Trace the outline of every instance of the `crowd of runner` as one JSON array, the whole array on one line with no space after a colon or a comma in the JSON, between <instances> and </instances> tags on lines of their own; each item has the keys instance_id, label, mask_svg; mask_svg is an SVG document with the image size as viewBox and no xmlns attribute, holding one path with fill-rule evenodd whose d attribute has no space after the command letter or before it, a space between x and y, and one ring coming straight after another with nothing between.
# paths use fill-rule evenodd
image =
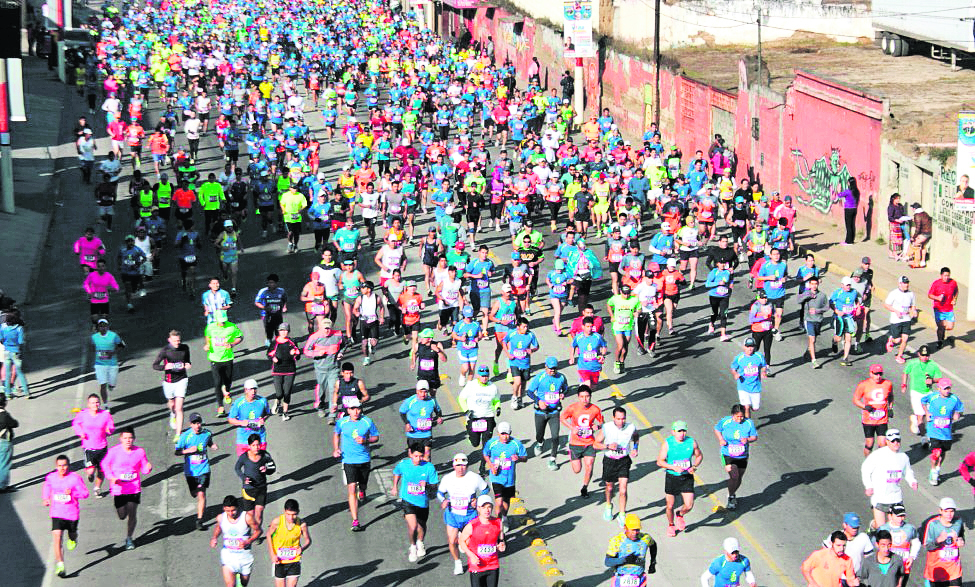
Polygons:
<instances>
[{"instance_id":1,"label":"crowd of runner","mask_svg":"<svg viewBox=\"0 0 975 587\"><path fill-rule=\"evenodd\" d=\"M226 496L211 531L226 585L248 584L257 546L265 541L278 586L296 586L311 537L294 498L265 525L268 479L276 470L266 425L271 417L288 421L299 360L314 364L314 409L333 426L331 447L345 478L351 532L363 531L359 510L370 480L371 447L384 435L370 416L370 394L363 368L380 359L379 341L391 338L409 349L408 368L416 374L415 392L399 406L405 435L404 458L395 466L393 487L408 530L408 561L424 559L430 508L441 509L455 575L469 571L471 585L497 586L519 462L542 457L556 471L564 429L571 470L581 476L579 494L586 499L600 452L604 519L620 524L603 560L618 587L646 586L657 565L657 544L627 507L628 479L642 438L621 402L606 413L592 402L595 394L624 399L622 390L600 378L609 356L614 376L626 373L633 351L654 361L658 343L688 327L678 309L691 295L710 304L708 335L728 343L731 315L751 330L727 371L739 399L713 428L716 442L694 437L678 417L655 459L665 475L666 536L682 534L693 509L698 467L721 466L728 475L726 509L734 510L758 432L751 417L760 410L763 385L776 369L771 350L786 328L799 328L808 337L807 364L818 370L822 356L840 355L844 367L870 338L873 277L869 258L832 293L821 289L823 272L811 254L798 258L794 235L798 218L791 198L733 178L731 154L719 140L687 157L652 126L635 146L622 136L609 109L578 123L569 96L542 89L536 75L518 89L513 64L499 62L480 45L458 47L419 27L412 15L378 2L163 2L105 11L87 74L103 91L101 114L113 147L96 170L91 124L80 123L77 142L85 181L93 181L99 221L74 244L92 316L94 369L100 387L71 424L85 452L85 481L62 455L43 484L52 519L58 575L65 575L63 552L77 545L80 499L110 495L126 530L123 548L134 549L142 479L153 467L130 426L116 430L110 411L124 340L111 329L111 299L121 292L128 312L154 311L138 304L150 281L178 267L178 287L199 302L207 357L213 378L213 415L234 427L241 496ZM877 363L852 394L864 431L863 481L871 507L869 528L861 532L859 514L852 513L801 566L809 586L905 586L912 567L934 587L960 585L964 528L949 497L932 517L905 512L900 486L918 484L890 421L895 386ZM929 483L937 486L963 405L924 345L913 359L906 354L909 326L920 305L906 276L881 303L891 316L886 348L904 368L899 391L910 393L910 430L930 453ZM203 531L214 441L201 412L183 414L189 371L198 363L175 329L151 365L160 372L173 440ZM237 290L242 230L310 260L305 275L270 275L253 298ZM235 388L234 359L244 335L229 315L252 303L260 317L274 392L264 396L253 378ZM455 369L470 451L455 454L445 475L430 462L445 412L436 397L448 365ZM703 587L757 584L749 561L731 536L699 579ZM938 320L940 347L953 327L958 288L946 267L928 292ZM23 330L12 313L1 330L8 397L14 372L24 395L29 387L17 361ZM204 177L197 168L201 137L215 134L226 167ZM530 316L547 309L560 345L541 350ZM320 146L334 141L346 144L347 157L336 176L319 163ZM535 436L522 443L503 414L533 409ZM115 221L118 188L126 165L132 168L125 221ZM128 228L123 247L111 252L96 233ZM221 273L198 285L197 268L212 257ZM733 289L755 292L746 308L729 308ZM975 487L975 452L960 465L963 477ZM832 345L816 347L822 326L832 324ZM510 244L510 258L499 258L500 244Z\"/></svg>"}]
</instances>

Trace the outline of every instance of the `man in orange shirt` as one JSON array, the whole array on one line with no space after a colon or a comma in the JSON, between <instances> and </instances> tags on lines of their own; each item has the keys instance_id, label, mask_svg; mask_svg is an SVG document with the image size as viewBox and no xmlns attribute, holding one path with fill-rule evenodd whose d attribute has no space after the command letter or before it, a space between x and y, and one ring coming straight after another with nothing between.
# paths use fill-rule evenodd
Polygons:
<instances>
[{"instance_id":1,"label":"man in orange shirt","mask_svg":"<svg viewBox=\"0 0 975 587\"><path fill-rule=\"evenodd\" d=\"M358 191L364 191L367 184L376 180L377 174L368 161L363 161L359 169L355 170L354 175L357 188Z\"/></svg>"},{"instance_id":2,"label":"man in orange shirt","mask_svg":"<svg viewBox=\"0 0 975 587\"><path fill-rule=\"evenodd\" d=\"M149 140L150 151L152 155L154 164L155 172L158 178L160 172L160 164L164 164L169 148L169 141L161 126L151 136Z\"/></svg>"},{"instance_id":3,"label":"man in orange shirt","mask_svg":"<svg viewBox=\"0 0 975 587\"><path fill-rule=\"evenodd\" d=\"M569 447L570 461L573 473L577 474L583 471L583 485L579 494L584 498L588 497L588 485L591 479L595 455L595 433L603 426L604 420L600 407L591 404L591 388L587 385L580 385L577 392L578 400L563 411L561 418L562 423L567 426L570 431Z\"/></svg>"},{"instance_id":4,"label":"man in orange shirt","mask_svg":"<svg viewBox=\"0 0 975 587\"><path fill-rule=\"evenodd\" d=\"M653 279L663 297L663 305L665 312L665 316L669 334L673 334L673 316L680 299L680 287L686 280L678 267L678 261L674 258L667 259L666 269Z\"/></svg>"},{"instance_id":5,"label":"man in orange shirt","mask_svg":"<svg viewBox=\"0 0 975 587\"><path fill-rule=\"evenodd\" d=\"M600 135L598 122L596 115L591 115L588 122L584 123L581 127L581 131L588 140L598 140Z\"/></svg>"},{"instance_id":6,"label":"man in orange shirt","mask_svg":"<svg viewBox=\"0 0 975 587\"><path fill-rule=\"evenodd\" d=\"M840 587L844 585L851 587L858 587L860 583L854 571L852 561L844 551L847 541L845 533L839 530L832 533L830 537L830 545L812 553L802 564L802 574L809 587Z\"/></svg>"},{"instance_id":7,"label":"man in orange shirt","mask_svg":"<svg viewBox=\"0 0 975 587\"><path fill-rule=\"evenodd\" d=\"M198 200L195 191L189 189L188 182L184 179L179 182L179 184L173 195L173 203L176 208L175 215L176 220L179 221L181 226L184 221L192 218L194 203Z\"/></svg>"},{"instance_id":8,"label":"man in orange shirt","mask_svg":"<svg viewBox=\"0 0 975 587\"><path fill-rule=\"evenodd\" d=\"M417 287L414 281L407 282L405 291L401 293L397 300L397 304L402 313L403 337L404 344L411 345L414 352L416 348L419 329L420 311L425 308L422 296L416 292Z\"/></svg>"},{"instance_id":9,"label":"man in orange shirt","mask_svg":"<svg viewBox=\"0 0 975 587\"><path fill-rule=\"evenodd\" d=\"M143 128L136 119L132 119L125 132L126 141L128 145L132 159L133 169L139 169L141 165L142 142L144 138L145 133Z\"/></svg>"},{"instance_id":10,"label":"man in orange shirt","mask_svg":"<svg viewBox=\"0 0 975 587\"><path fill-rule=\"evenodd\" d=\"M892 382L883 378L883 367L879 364L872 364L870 368L870 377L860 382L855 390L852 401L854 405L861 409L861 418L864 435L864 456L869 456L874 445L875 436L879 446L884 446L886 442L885 437L887 431L889 415L893 400Z\"/></svg>"}]
</instances>

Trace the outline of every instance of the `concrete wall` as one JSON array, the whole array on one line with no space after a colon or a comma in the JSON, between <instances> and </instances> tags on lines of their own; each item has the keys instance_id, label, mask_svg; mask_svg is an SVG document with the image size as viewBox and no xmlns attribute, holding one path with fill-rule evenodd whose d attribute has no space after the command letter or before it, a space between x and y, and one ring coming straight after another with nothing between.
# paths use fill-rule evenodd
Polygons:
<instances>
[{"instance_id":1,"label":"concrete wall","mask_svg":"<svg viewBox=\"0 0 975 587\"><path fill-rule=\"evenodd\" d=\"M661 36L663 48L691 45L755 43L756 38L756 3L752 0L699 0L687 1L663 0L661 11ZM859 37L874 38L869 18L864 17L869 9L869 2L834 2L819 0L759 0L764 15L762 36L765 41L791 37L797 30L822 34L839 41L852 42ZM612 11L612 31L604 31L615 38L639 43L652 39L654 27L654 4L652 0L615 0L600 10ZM562 0L511 0L514 5L535 18L545 18L558 25L562 22Z\"/></svg>"}]
</instances>

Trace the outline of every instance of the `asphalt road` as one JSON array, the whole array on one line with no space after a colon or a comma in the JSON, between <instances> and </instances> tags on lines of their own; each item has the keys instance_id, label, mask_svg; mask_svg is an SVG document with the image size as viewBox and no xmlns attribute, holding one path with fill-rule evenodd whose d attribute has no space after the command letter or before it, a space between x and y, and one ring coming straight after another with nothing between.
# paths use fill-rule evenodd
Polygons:
<instances>
[{"instance_id":1,"label":"asphalt road","mask_svg":"<svg viewBox=\"0 0 975 587\"><path fill-rule=\"evenodd\" d=\"M858 356L853 367L839 367L837 356L815 371L800 358L806 344L791 318L785 340L773 346L776 377L766 382L762 408L755 419L759 434L734 514L713 510L727 495L712 428L737 399L728 368L746 334L741 307L749 297L741 286L734 296L733 343L706 336L707 297L700 287L682 300L675 335L664 337L655 360L632 353L626 374L614 377L607 367L603 378L626 395L622 403L644 436L630 485L630 510L644 518L644 527L660 544L660 561L651 585L693 586L726 535L738 537L762 585L801 585L800 562L840 521L843 511L869 512L859 479L862 440L857 409L849 402L855 386L876 359L896 381L901 371L891 357ZM172 327L181 330L195 357L186 410L200 409L221 448L215 455L208 517L212 520L222 496L240 491L233 471L232 430L213 416L209 369L202 353L203 320L198 302L176 289L177 270L171 256L132 314L124 314L121 296L114 302L113 327L128 343L112 409L117 425L132 424L155 467L145 484L135 552L120 551L125 527L115 518L110 498L83 503L80 547L67 555L67 585L220 585L218 552L209 548L208 535L193 529L194 506L183 481L180 460L174 457L159 378L148 364ZM330 455L331 428L311 411L312 376L307 362L300 366L293 420L269 422L269 447L278 462L265 518L280 513L285 498L297 498L315 543L303 561L302 585L464 585L468 579L453 577L441 520L432 515L427 557L414 565L405 560L407 543L401 516L386 500L393 465L403 456L404 437L396 408L413 391L406 347L389 337L381 342L377 361L364 369L357 351L350 355L374 397L367 410L382 432L367 501L360 515L367 531L351 534L340 470ZM80 288L81 275L69 246L96 217L87 186L81 185L75 170L62 174L63 211L53 225L33 305L28 308L28 375L38 399L12 402L10 410L21 422L12 478L19 492L0 498L0 515L8 544L1 552L13 557L3 585L46 585L52 582L49 523L40 498L40 486L56 455L66 452L80 469L81 451L69 428L72 414L97 387L89 364L87 305ZM519 489L540 536L546 540L567 582L574 586L606 585L611 577L602 562L605 544L620 528L602 520L601 491L594 483L590 499L583 499L563 453L558 472L550 472L540 457L519 465ZM271 391L268 363L263 356L263 332L250 301L270 271L282 275L282 285L295 299L317 257L306 234L300 254L288 255L283 237L261 240L252 218L245 227L238 302L230 314L246 334L237 358L235 397L244 378L256 377L268 395ZM697 505L689 515L687 533L668 539L663 514L663 474L654 464L657 449L675 419L684 419L706 455L699 473ZM937 499L948 494L960 501L963 516L972 517L970 489L952 473L940 488L922 482L928 465L907 428L908 402L898 395L895 422L905 432L922 488L905 493L909 521L917 523L936 508ZM450 351L440 401L450 416L438 434L433 460L442 472L455 451L469 452L454 398L459 391L454 353ZM547 585L523 536L518 536L503 560L502 585ZM553 336L543 297L530 318L544 355L554 354L574 385L574 368L567 368L568 342ZM975 372L963 351L944 350L934 357L955 376L957 394L970 400ZM511 412L505 402L502 417L513 423L515 436L526 442L532 437L531 409ZM212 131L203 141L201 172L217 170L220 163ZM971 445L965 438L971 418L965 417L945 471L954 468ZM330 180L336 176L345 146L325 146L322 159ZM257 551L253 585L270 585L271 567L263 548ZM483 239L501 260L510 252L504 233L490 232ZM594 399L605 411L620 403L601 382ZM100 233L114 255L126 231L120 227L111 234ZM201 276L217 271L212 249L202 255ZM593 290L604 317L608 281ZM300 307L292 302L294 333L302 333ZM419 273L414 247L407 274ZM128 218L128 202L120 202L118 220ZM887 324L882 310L874 315L877 325ZM498 377L505 401L511 388ZM482 344L482 357L489 357L494 346ZM308 114L313 128L321 121L316 113ZM432 325L436 315L428 311L423 323ZM839 285L827 276L826 292Z\"/></svg>"}]
</instances>

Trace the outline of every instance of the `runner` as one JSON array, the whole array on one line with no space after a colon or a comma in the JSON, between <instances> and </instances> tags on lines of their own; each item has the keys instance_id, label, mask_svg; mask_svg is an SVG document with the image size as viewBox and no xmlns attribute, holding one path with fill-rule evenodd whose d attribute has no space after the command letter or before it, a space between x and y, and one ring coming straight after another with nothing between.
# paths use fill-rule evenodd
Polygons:
<instances>
[{"instance_id":1,"label":"runner","mask_svg":"<svg viewBox=\"0 0 975 587\"><path fill-rule=\"evenodd\" d=\"M416 369L416 378L427 383L432 395L435 395L441 384L439 368L441 362L446 362L447 358L441 343L432 341L435 335L433 329L427 328L419 333L416 346L410 355L410 370Z\"/></svg>"},{"instance_id":2,"label":"runner","mask_svg":"<svg viewBox=\"0 0 975 587\"><path fill-rule=\"evenodd\" d=\"M478 357L478 341L487 334L482 330L481 322L474 322L474 309L468 305L461 310L462 319L454 326L451 336L457 349L457 357L460 370L458 381L461 388L465 386L468 379L473 379Z\"/></svg>"},{"instance_id":3,"label":"runner","mask_svg":"<svg viewBox=\"0 0 975 587\"><path fill-rule=\"evenodd\" d=\"M869 456L874 444L874 436L878 441L878 445L882 447L886 444L885 436L887 432L890 413L892 409L893 400L892 383L883 377L883 366L874 363L870 368L870 377L860 382L854 392L853 399L853 404L861 410L861 419L864 436L864 445L863 452L865 457Z\"/></svg>"},{"instance_id":4,"label":"runner","mask_svg":"<svg viewBox=\"0 0 975 587\"><path fill-rule=\"evenodd\" d=\"M854 572L858 572L866 555L870 553L874 550L874 546L869 535L860 531L861 523L859 516L855 513L849 512L843 515L842 528L841 532L846 541L844 552L850 559L852 566ZM830 545L833 534L822 541L824 547Z\"/></svg>"},{"instance_id":5,"label":"runner","mask_svg":"<svg viewBox=\"0 0 975 587\"><path fill-rule=\"evenodd\" d=\"M826 546L810 554L803 563L801 568L804 579L810 586L833 587L841 587L844 582L852 586L858 586L859 582L850 557L844 552L847 545L847 538L843 531L837 530L830 535Z\"/></svg>"},{"instance_id":6,"label":"runner","mask_svg":"<svg viewBox=\"0 0 975 587\"><path fill-rule=\"evenodd\" d=\"M503 340L504 345L508 352L507 358L510 382L512 383L512 395L510 403L512 410L520 410L523 406L523 391L525 383L530 379L531 361L531 355L539 349L539 343L534 333L529 330L529 321L521 316L517 321L516 330L507 332Z\"/></svg>"},{"instance_id":7,"label":"runner","mask_svg":"<svg viewBox=\"0 0 975 587\"><path fill-rule=\"evenodd\" d=\"M767 364L763 356L755 353L757 345L756 340L750 337L744 341L743 352L736 356L731 365L731 372L735 381L740 405L744 407L744 417L750 420L752 411L758 411L761 401L762 381L767 375Z\"/></svg>"},{"instance_id":8,"label":"runner","mask_svg":"<svg viewBox=\"0 0 975 587\"><path fill-rule=\"evenodd\" d=\"M710 270L705 280L705 287L709 288L708 292L711 311L711 316L709 322L708 334L714 334L716 327L720 330L720 341L725 342L731 339L727 334L727 313L732 289L733 275L729 267L729 262L727 258L719 258L715 260L716 267Z\"/></svg>"},{"instance_id":9,"label":"runner","mask_svg":"<svg viewBox=\"0 0 975 587\"><path fill-rule=\"evenodd\" d=\"M527 459L527 453L522 443L517 439L512 437L512 428L509 422L500 422L497 427L498 436L493 437L486 443L482 452L482 457L490 472L488 480L491 485L494 496L494 507L493 516L501 519L502 529L507 532L508 526L507 519L511 500L516 494L516 463Z\"/></svg>"},{"instance_id":10,"label":"runner","mask_svg":"<svg viewBox=\"0 0 975 587\"><path fill-rule=\"evenodd\" d=\"M260 534L267 497L268 475L276 473L276 465L270 454L262 446L261 436L257 434L251 434L247 439L247 450L239 455L233 469L242 483L241 496L241 509L251 516L254 529ZM217 527L221 526L218 519ZM226 507L227 499L223 501Z\"/></svg>"},{"instance_id":11,"label":"runner","mask_svg":"<svg viewBox=\"0 0 975 587\"><path fill-rule=\"evenodd\" d=\"M898 288L890 292L884 301L884 308L890 312L890 323L888 339L885 348L888 353L895 347L899 347L894 359L901 364L905 363L904 353L909 337L910 326L913 319L918 317L915 294L910 291L910 279L906 276L901 276L898 282Z\"/></svg>"},{"instance_id":12,"label":"runner","mask_svg":"<svg viewBox=\"0 0 975 587\"><path fill-rule=\"evenodd\" d=\"M314 398L312 407L317 410L319 418L325 418L329 411L328 403L340 374L339 363L342 358L341 348L343 336L341 331L333 329L332 319L316 316L317 328L308 338L303 349L304 356L312 358L316 383L314 390ZM331 410L334 415L335 409L334 403Z\"/></svg>"},{"instance_id":13,"label":"runner","mask_svg":"<svg viewBox=\"0 0 975 587\"><path fill-rule=\"evenodd\" d=\"M284 322L284 315L288 310L287 306L288 298L286 291L278 285L280 281L278 274L272 273L266 277L266 286L260 290L255 297L254 304L260 311L260 317L263 323L266 342L266 347L270 348L272 339L276 336L278 326ZM350 307L345 310L349 313Z\"/></svg>"},{"instance_id":14,"label":"runner","mask_svg":"<svg viewBox=\"0 0 975 587\"><path fill-rule=\"evenodd\" d=\"M830 296L829 302L834 312L832 352L837 353L838 345L842 339L843 345L843 357L839 363L843 366L851 366L853 362L849 360L852 338L858 332L854 317L862 306L862 298L859 292L852 289L854 283L851 277L843 277L841 281L842 286L834 291Z\"/></svg>"},{"instance_id":15,"label":"runner","mask_svg":"<svg viewBox=\"0 0 975 587\"><path fill-rule=\"evenodd\" d=\"M115 432L115 423L108 409L101 409L101 402L97 394L92 394L88 396L86 409L78 413L72 420L72 431L80 438L84 456L85 468L89 483L94 482L93 492L96 499L101 499L105 495L100 491L105 475L101 463L107 453L107 437Z\"/></svg>"},{"instance_id":16,"label":"runner","mask_svg":"<svg viewBox=\"0 0 975 587\"><path fill-rule=\"evenodd\" d=\"M302 352L290 336L290 326L286 321L277 326L277 335L267 353L272 362L271 369L275 395L270 410L271 415L280 414L282 421L288 421L291 417L288 412L293 390L298 361Z\"/></svg>"},{"instance_id":17,"label":"runner","mask_svg":"<svg viewBox=\"0 0 975 587\"><path fill-rule=\"evenodd\" d=\"M940 366L930 359L930 352L927 345L921 345L918 349L917 357L908 361L905 366L901 384L901 393L909 391L912 410L910 417L910 429L912 433L925 436L925 410L921 400L931 392L933 387L942 376Z\"/></svg>"},{"instance_id":18,"label":"runner","mask_svg":"<svg viewBox=\"0 0 975 587\"><path fill-rule=\"evenodd\" d=\"M109 449L101 462L101 466L108 481L118 518L127 521L124 550L132 550L136 547L133 537L137 522L137 510L141 500L141 478L152 471L152 466L147 457L144 449L135 445L135 433L132 425L119 429L119 444Z\"/></svg>"},{"instance_id":19,"label":"runner","mask_svg":"<svg viewBox=\"0 0 975 587\"><path fill-rule=\"evenodd\" d=\"M558 364L557 357L550 356L545 359L545 370L535 375L527 385L526 393L534 404L535 444L528 447L529 457L542 454L546 425L551 439L551 450L547 465L550 470L554 471L558 469L556 458L560 445L560 417L562 410L562 402L568 389L566 377L557 370Z\"/></svg>"},{"instance_id":20,"label":"runner","mask_svg":"<svg viewBox=\"0 0 975 587\"><path fill-rule=\"evenodd\" d=\"M605 422L602 413L599 407L591 403L592 392L588 385L580 384L577 390L577 401L564 410L561 415L561 422L570 430L569 439L569 452L571 468L574 474L583 473L583 483L579 494L584 498L589 497L588 485L591 479L593 466L595 458L595 435Z\"/></svg>"},{"instance_id":21,"label":"runner","mask_svg":"<svg viewBox=\"0 0 975 587\"><path fill-rule=\"evenodd\" d=\"M95 231L93 227L89 227L84 230L84 235L77 240L73 246L74 253L78 255L80 264L85 276L86 276L97 268L97 261L106 253L106 249L101 239L95 236Z\"/></svg>"},{"instance_id":22,"label":"runner","mask_svg":"<svg viewBox=\"0 0 975 587\"><path fill-rule=\"evenodd\" d=\"M497 387L494 383L489 383L490 371L486 365L479 365L476 371L476 378L466 383L457 398L458 405L465 414L465 424L470 444L476 449L486 443L492 436L495 426L496 418L500 417L501 403L500 394Z\"/></svg>"},{"instance_id":23,"label":"runner","mask_svg":"<svg viewBox=\"0 0 975 587\"><path fill-rule=\"evenodd\" d=\"M661 446L657 460L658 467L666 470L665 481L665 489L666 515L668 524L667 535L673 537L686 529L685 515L690 512L694 504L694 488L695 472L703 460L703 455L695 439L687 435L687 424L682 421L675 421L672 426L673 435L667 438ZM677 495L682 497L682 507L675 513L674 508Z\"/></svg>"},{"instance_id":24,"label":"runner","mask_svg":"<svg viewBox=\"0 0 975 587\"><path fill-rule=\"evenodd\" d=\"M610 539L604 561L605 566L613 569L614 577L612 587L642 587L646 585L646 574L652 574L656 573L657 544L649 535L641 531L641 520L637 515L632 513L625 516L623 532Z\"/></svg>"},{"instance_id":25,"label":"runner","mask_svg":"<svg viewBox=\"0 0 975 587\"><path fill-rule=\"evenodd\" d=\"M296 499L287 499L284 505L284 512L279 516L271 520L268 530L268 548L271 561L274 565L274 577L275 587L296 587L301 574L301 558L308 550L312 543L306 522L299 517L299 505Z\"/></svg>"},{"instance_id":26,"label":"runner","mask_svg":"<svg viewBox=\"0 0 975 587\"><path fill-rule=\"evenodd\" d=\"M876 544L876 551L873 556L869 556L865 558L857 575L859 579L869 581L868 585L882 587L889 585L895 587L906 584L906 575L904 570L905 560L897 554L892 552L893 541L890 532L883 530L878 530L874 537Z\"/></svg>"},{"instance_id":27,"label":"runner","mask_svg":"<svg viewBox=\"0 0 975 587\"><path fill-rule=\"evenodd\" d=\"M953 441L952 425L960 419L964 411L963 403L957 396L952 393L952 382L948 377L943 377L937 381L937 393L930 393L921 400L925 413L927 444L930 449L931 470L929 474L929 484L934 485L940 484L940 468L944 461L946 453L951 449Z\"/></svg>"},{"instance_id":28,"label":"runner","mask_svg":"<svg viewBox=\"0 0 975 587\"><path fill-rule=\"evenodd\" d=\"M238 508L238 499L229 494L223 501L223 512L217 516L210 542L211 548L216 548L222 535L222 547L220 552L221 570L225 587L234 587L238 585L245 587L249 584L254 559L251 549L252 544L262 536L262 531L249 511L241 512Z\"/></svg>"},{"instance_id":29,"label":"runner","mask_svg":"<svg viewBox=\"0 0 975 587\"><path fill-rule=\"evenodd\" d=\"M214 315L214 322L207 325L204 331L205 344L204 349L211 364L211 372L214 388L214 394L217 405L217 417L226 417L225 406L231 403L231 392L233 376L234 358L233 347L239 345L243 340L243 335L237 325L227 321L226 311L217 311ZM174 385L174 395L178 392Z\"/></svg>"},{"instance_id":30,"label":"runner","mask_svg":"<svg viewBox=\"0 0 975 587\"><path fill-rule=\"evenodd\" d=\"M369 474L371 466L371 446L379 441L379 431L372 419L362 415L361 403L356 399L351 399L346 404L347 415L336 422L333 437L333 457L341 459L344 479L348 489L348 504L352 520L351 531L357 532L365 529L360 524L358 515L360 502L365 500Z\"/></svg>"},{"instance_id":31,"label":"runner","mask_svg":"<svg viewBox=\"0 0 975 587\"><path fill-rule=\"evenodd\" d=\"M476 500L476 516L463 529L458 539L459 544L464 553L468 556L471 587L495 587L499 584L500 566L498 552L506 551L505 533L502 522L491 514L491 498L482 494Z\"/></svg>"},{"instance_id":32,"label":"runner","mask_svg":"<svg viewBox=\"0 0 975 587\"><path fill-rule=\"evenodd\" d=\"M817 338L821 331L825 315L829 308L829 301L825 293L819 290L820 281L818 277L812 276L805 281L805 289L797 295L797 300L800 304L802 314L801 319L808 341L808 352L810 359L810 364L815 370L821 366L816 357L815 347Z\"/></svg>"},{"instance_id":33,"label":"runner","mask_svg":"<svg viewBox=\"0 0 975 587\"><path fill-rule=\"evenodd\" d=\"M891 550L905 561L903 565L904 584L908 582L912 566L920 551L921 545L916 528L905 521L906 510L902 504L893 504L887 517L889 522L879 527L877 534L881 531L889 532L892 541Z\"/></svg>"},{"instance_id":34,"label":"runner","mask_svg":"<svg viewBox=\"0 0 975 587\"><path fill-rule=\"evenodd\" d=\"M105 319L99 319L97 323L97 332L91 335L91 339L94 350L94 368L96 379L99 385L102 402L108 408L109 390L114 394L119 368L118 350L126 347L125 343L118 334L113 331L109 330L109 322ZM24 391L27 392L26 377L23 377L22 364L15 364ZM8 381L5 379L4 384L7 395L12 396ZM6 342L7 334L4 330L0 329L0 337ZM20 331L21 344L23 344L22 327ZM11 349L5 349L7 353L11 353ZM28 392L26 397L30 397Z\"/></svg>"},{"instance_id":35,"label":"runner","mask_svg":"<svg viewBox=\"0 0 975 587\"><path fill-rule=\"evenodd\" d=\"M861 466L861 476L866 494L870 499L873 512L873 519L868 528L873 531L888 523L894 505L903 505L903 496L900 484L901 480L906 480L913 490L917 490L918 485L908 457L905 453L900 452L901 442L899 430L891 429L886 432L886 444L867 457Z\"/></svg>"},{"instance_id":36,"label":"runner","mask_svg":"<svg viewBox=\"0 0 975 587\"><path fill-rule=\"evenodd\" d=\"M175 444L175 456L184 456L184 463L183 470L191 497L196 498L196 530L205 530L203 523L206 506L206 494L210 481L210 464L207 450L217 451L218 447L213 441L213 433L203 427L203 416L197 412L193 412L189 418L190 427L182 432L177 438Z\"/></svg>"},{"instance_id":37,"label":"runner","mask_svg":"<svg viewBox=\"0 0 975 587\"><path fill-rule=\"evenodd\" d=\"M722 464L729 477L728 486L728 498L727 509L733 511L737 509L737 491L740 487L748 465L749 451L749 444L756 442L758 437L754 422L746 417L747 407L741 404L736 404L731 407L731 414L723 418L715 425L714 432L719 444Z\"/></svg>"},{"instance_id":38,"label":"runner","mask_svg":"<svg viewBox=\"0 0 975 587\"><path fill-rule=\"evenodd\" d=\"M923 575L931 587L950 587L962 585L962 569L960 549L965 546L965 527L961 520L956 517L957 505L951 497L945 497L939 501L939 513L928 519L921 527L921 541L926 552L926 557Z\"/></svg>"},{"instance_id":39,"label":"runner","mask_svg":"<svg viewBox=\"0 0 975 587\"><path fill-rule=\"evenodd\" d=\"M603 427L595 433L594 449L604 450L603 467L603 478L606 502L604 508L603 519L610 522L613 518L612 500L614 485L619 485L619 514L615 517L622 527L626 518L627 490L632 460L638 456L639 444L639 435L634 424L626 422L626 409L617 406L613 411L612 421L605 423Z\"/></svg>"},{"instance_id":40,"label":"runner","mask_svg":"<svg viewBox=\"0 0 975 587\"><path fill-rule=\"evenodd\" d=\"M468 459L464 453L457 453L452 460L452 471L444 475L438 486L437 497L444 512L448 548L454 563L453 575L463 575L463 566L458 548L460 532L477 516L482 504L493 505L491 498L487 495L488 487L485 481L478 475L467 469ZM490 514L491 508L484 506L485 513Z\"/></svg>"},{"instance_id":41,"label":"runner","mask_svg":"<svg viewBox=\"0 0 975 587\"><path fill-rule=\"evenodd\" d=\"M493 323L496 344L493 367L493 373L496 377L500 373L499 362L502 351L507 349L505 339L510 331L514 330L522 312L521 307L512 294L513 290L511 284L506 283L501 286L501 297L493 302L488 315L489 322Z\"/></svg>"},{"instance_id":42,"label":"runner","mask_svg":"<svg viewBox=\"0 0 975 587\"><path fill-rule=\"evenodd\" d=\"M701 587L710 587L711 578L714 577L714 587L732 587L740 584L742 578L752 587L757 587L757 582L751 567L750 560L740 553L739 541L733 537L727 537L722 541L723 554L714 559L700 578Z\"/></svg>"},{"instance_id":43,"label":"runner","mask_svg":"<svg viewBox=\"0 0 975 587\"><path fill-rule=\"evenodd\" d=\"M91 319L95 325L99 319L107 319L109 314L110 290L118 292L119 288L117 281L107 270L107 262L103 259L98 259L94 271L88 272L83 284L84 291L88 294Z\"/></svg>"},{"instance_id":44,"label":"runner","mask_svg":"<svg viewBox=\"0 0 975 587\"><path fill-rule=\"evenodd\" d=\"M260 440L260 450L267 450L267 438L266 419L272 415L267 400L263 397L258 395L258 385L256 380L252 378L244 382L244 394L236 399L230 408L227 420L228 424L237 427L236 436L236 454L240 456L247 452L253 436L257 436Z\"/></svg>"},{"instance_id":45,"label":"runner","mask_svg":"<svg viewBox=\"0 0 975 587\"><path fill-rule=\"evenodd\" d=\"M55 574L61 578L66 578L66 574L62 544L69 551L75 550L79 538L78 529L80 514L80 500L89 498L89 492L82 478L76 473L70 471L70 459L64 455L58 455L56 459L55 471L46 474L42 488L42 502L44 507L48 507L52 525L53 546L55 559Z\"/></svg>"},{"instance_id":46,"label":"runner","mask_svg":"<svg viewBox=\"0 0 975 587\"><path fill-rule=\"evenodd\" d=\"M932 283L927 294L928 299L933 300L933 312L936 325L937 344L939 349L944 347L946 339L946 334L954 329L955 323L954 308L959 295L959 287L957 282L951 278L951 271L949 267L942 267L940 271L940 278ZM949 339L953 346L954 337Z\"/></svg>"}]
</instances>

